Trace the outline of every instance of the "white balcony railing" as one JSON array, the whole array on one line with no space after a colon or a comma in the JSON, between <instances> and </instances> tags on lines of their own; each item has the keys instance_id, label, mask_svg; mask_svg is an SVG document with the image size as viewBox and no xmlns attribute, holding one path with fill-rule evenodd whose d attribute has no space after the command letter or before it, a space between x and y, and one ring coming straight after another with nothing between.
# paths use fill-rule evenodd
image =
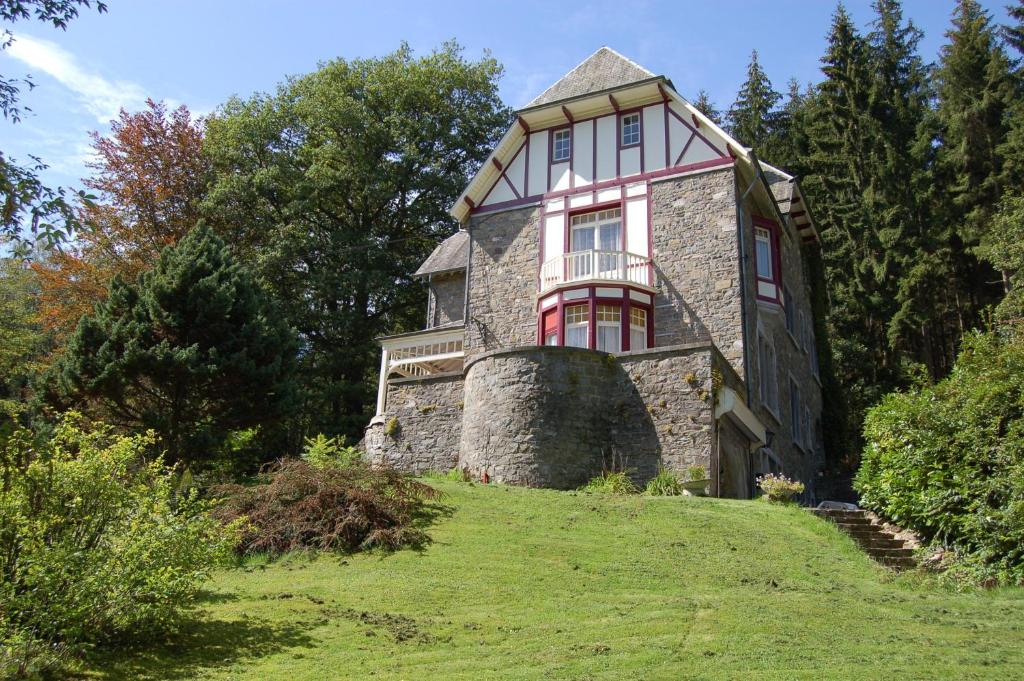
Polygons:
<instances>
[{"instance_id":1,"label":"white balcony railing","mask_svg":"<svg viewBox=\"0 0 1024 681\"><path fill-rule=\"evenodd\" d=\"M464 356L463 345L465 330L462 325L436 329L431 329L380 339L382 355L378 394L377 413L381 415L386 407L387 386L390 377L422 377L434 374L458 371L462 369Z\"/></svg>"},{"instance_id":2,"label":"white balcony railing","mask_svg":"<svg viewBox=\"0 0 1024 681\"><path fill-rule=\"evenodd\" d=\"M540 278L540 290L543 292L565 283L593 280L602 280L635 283L645 286L651 286L651 260L644 256L623 251L586 250L567 253L546 261L541 267Z\"/></svg>"}]
</instances>

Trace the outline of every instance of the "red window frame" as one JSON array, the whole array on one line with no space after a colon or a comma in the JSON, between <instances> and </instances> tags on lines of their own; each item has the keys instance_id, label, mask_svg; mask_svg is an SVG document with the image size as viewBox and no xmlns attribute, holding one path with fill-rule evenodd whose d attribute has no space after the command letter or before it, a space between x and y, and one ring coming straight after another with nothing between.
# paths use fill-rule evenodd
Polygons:
<instances>
[{"instance_id":1,"label":"red window frame","mask_svg":"<svg viewBox=\"0 0 1024 681\"><path fill-rule=\"evenodd\" d=\"M537 345L545 346L545 338L552 330L558 333L558 346L565 347L565 308L577 305L588 305L589 318L588 327L588 349L596 349L597 339L597 305L621 306L620 323L620 352L630 352L630 335L629 310L634 307L644 309L647 314L647 349L654 349L654 315L653 298L651 304L643 303L632 299L629 287L623 287L623 297L596 296L596 286L583 286L571 289L566 289L557 293L557 303L539 311L537 325ZM587 297L565 300L564 292L585 289L588 293Z\"/></svg>"},{"instance_id":2,"label":"red window frame","mask_svg":"<svg viewBox=\"0 0 1024 681\"><path fill-rule=\"evenodd\" d=\"M780 229L777 222L760 216L752 216L754 235L754 264L757 286L757 298L763 301L782 304L782 276L780 242ZM756 237L756 232L758 228L766 229L769 233L769 243L772 271L770 278L763 277L757 270ZM761 282L774 286L775 296L761 294Z\"/></svg>"}]
</instances>

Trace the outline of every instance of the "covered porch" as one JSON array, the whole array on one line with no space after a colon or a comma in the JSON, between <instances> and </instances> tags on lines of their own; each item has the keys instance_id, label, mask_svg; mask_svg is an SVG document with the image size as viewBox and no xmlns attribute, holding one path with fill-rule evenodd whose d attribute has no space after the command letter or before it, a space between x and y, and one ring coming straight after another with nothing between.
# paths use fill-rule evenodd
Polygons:
<instances>
[{"instance_id":1,"label":"covered porch","mask_svg":"<svg viewBox=\"0 0 1024 681\"><path fill-rule=\"evenodd\" d=\"M460 322L424 330L379 338L382 354L376 414L382 415L386 408L388 380L393 377L408 378L418 378L439 374L461 372L463 367L464 324Z\"/></svg>"}]
</instances>

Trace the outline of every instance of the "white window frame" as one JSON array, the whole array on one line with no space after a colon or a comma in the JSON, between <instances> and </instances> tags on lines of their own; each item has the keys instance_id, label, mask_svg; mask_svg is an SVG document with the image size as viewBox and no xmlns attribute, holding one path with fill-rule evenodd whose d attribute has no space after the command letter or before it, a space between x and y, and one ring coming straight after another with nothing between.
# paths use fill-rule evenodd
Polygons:
<instances>
[{"instance_id":1,"label":"white window frame","mask_svg":"<svg viewBox=\"0 0 1024 681\"><path fill-rule=\"evenodd\" d=\"M622 221L622 207L616 207L603 210L573 215L570 221L570 242L569 247L571 252L576 252L576 233L581 230L592 229L594 233L594 245L593 250L609 250L600 248L600 231L602 226L617 224L619 229L618 242L615 249L610 250L623 251L623 239L624 233Z\"/></svg>"},{"instance_id":2,"label":"white window frame","mask_svg":"<svg viewBox=\"0 0 1024 681\"><path fill-rule=\"evenodd\" d=\"M614 353L622 351L622 306L609 304L597 303L595 306L595 332L595 349L605 352L609 352ZM615 329L616 346L615 349L608 349L600 347L602 337L601 332L602 328L606 329L611 328ZM602 319L602 314L612 313L618 318L614 320L606 320Z\"/></svg>"},{"instance_id":3,"label":"white window frame","mask_svg":"<svg viewBox=\"0 0 1024 681\"><path fill-rule=\"evenodd\" d=\"M624 148L638 146L641 142L641 118L640 111L622 114L620 120L620 146ZM627 141L627 133L629 138L634 141Z\"/></svg>"},{"instance_id":4,"label":"white window frame","mask_svg":"<svg viewBox=\"0 0 1024 681\"><path fill-rule=\"evenodd\" d=\"M759 278L766 281L774 281L774 259L772 249L772 233L770 229L760 226L755 226L755 257L756 273ZM763 273L761 269L761 253L760 248L763 244L767 257L767 273Z\"/></svg>"},{"instance_id":5,"label":"white window frame","mask_svg":"<svg viewBox=\"0 0 1024 681\"><path fill-rule=\"evenodd\" d=\"M630 351L646 350L648 345L648 312L646 308L630 306ZM642 347L636 347L633 340L634 333L638 333L642 338ZM634 314L637 313L643 315L643 325L634 324Z\"/></svg>"},{"instance_id":6,"label":"white window frame","mask_svg":"<svg viewBox=\"0 0 1024 681\"><path fill-rule=\"evenodd\" d=\"M589 325L590 321L589 308L589 303L573 304L565 306L563 313L564 319L562 320L565 326L565 341L564 345L567 347L589 348ZM584 331L584 345L571 345L569 341L570 337L570 331L582 328ZM570 322L570 313L577 321ZM577 310L582 310L582 315L575 315Z\"/></svg>"},{"instance_id":7,"label":"white window frame","mask_svg":"<svg viewBox=\"0 0 1024 681\"><path fill-rule=\"evenodd\" d=\"M567 128L554 131L552 139L552 163L559 163L569 161L572 153L572 140L571 129ZM564 156L560 155L560 151L564 151ZM559 146L564 140L564 146Z\"/></svg>"}]
</instances>

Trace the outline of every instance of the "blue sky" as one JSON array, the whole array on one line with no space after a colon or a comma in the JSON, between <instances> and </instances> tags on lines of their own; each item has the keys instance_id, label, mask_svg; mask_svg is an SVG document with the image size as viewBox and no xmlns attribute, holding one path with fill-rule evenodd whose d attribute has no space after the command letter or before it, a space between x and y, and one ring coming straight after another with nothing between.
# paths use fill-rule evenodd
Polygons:
<instances>
[{"instance_id":1,"label":"blue sky","mask_svg":"<svg viewBox=\"0 0 1024 681\"><path fill-rule=\"evenodd\" d=\"M120 107L138 110L147 96L185 105L206 114L231 95L271 90L286 76L312 71L320 61L379 55L392 51L404 39L418 52L425 52L453 37L475 58L487 48L506 68L500 91L507 104L521 106L602 45L609 45L654 72L667 75L686 98L705 88L720 108L728 107L744 77L750 51L756 48L775 87L781 91L790 77L815 82L835 1L829 0L699 0L568 3L550 2L341 2L298 0L286 3L257 0L108 0L109 13L102 15L87 11L64 32L33 22L21 22L12 27L17 43L0 56L0 72L6 76L33 74L37 87L21 99L35 111L16 126L0 120L0 149L18 159L34 153L52 166L43 176L50 184L77 185L89 156L89 130L104 132ZM953 0L904 0L904 11L925 33L921 54L929 61L936 58L954 4ZM847 9L862 28L871 20L870 0L846 0ZM998 21L1005 21L1005 0L981 0Z\"/></svg>"}]
</instances>

